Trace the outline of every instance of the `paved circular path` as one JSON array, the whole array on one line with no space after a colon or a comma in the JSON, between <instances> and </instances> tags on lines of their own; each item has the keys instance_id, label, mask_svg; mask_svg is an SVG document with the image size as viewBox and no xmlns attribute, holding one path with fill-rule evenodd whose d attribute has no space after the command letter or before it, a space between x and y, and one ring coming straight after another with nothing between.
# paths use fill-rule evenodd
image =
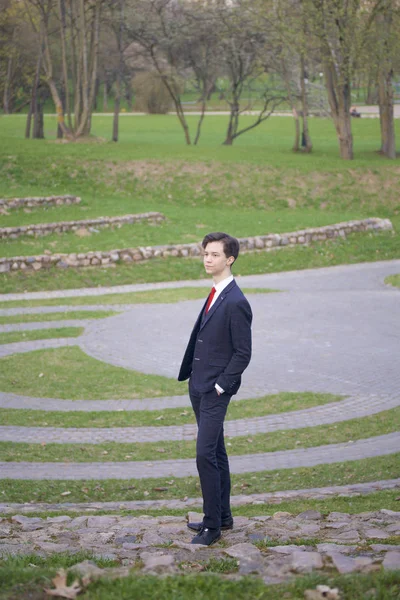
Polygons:
<instances>
[{"instance_id":1,"label":"paved circular path","mask_svg":"<svg viewBox=\"0 0 400 600\"><path fill-rule=\"evenodd\" d=\"M40 442L66 444L99 444L107 442L132 443L144 443L148 442L190 440L195 439L197 434L197 427L194 423L175 426L122 427L108 428L71 428L7 426L0 426L0 439L4 441L36 443ZM284 430L297 429L341 422L354 418L360 418L383 411L382 399L375 396L366 397L349 398L341 401L302 410L251 418L225 421L224 430L226 436L233 437ZM384 403L385 410L400 406L400 397L385 398Z\"/></svg>"},{"instance_id":2,"label":"paved circular path","mask_svg":"<svg viewBox=\"0 0 400 600\"><path fill-rule=\"evenodd\" d=\"M240 397L251 397L283 391L310 391L346 394L349 398L333 404L284 414L227 422L227 435L240 435L332 423L373 414L400 405L400 292L383 284L386 275L400 272L400 261L383 262L240 278L239 283L247 287L266 287L284 290L281 294L252 295L250 299L254 314L254 357L245 377ZM124 306L121 314L98 321L84 321L85 333L81 338L17 343L0 346L0 355L62 345L78 345L90 355L112 364L149 373L175 377L188 336L202 301L187 301L174 304ZM166 460L149 463L0 463L1 476L16 479L97 479L196 475L194 460ZM385 455L400 451L400 434L395 433L347 444L338 444L280 452L231 457L232 472L237 473L299 467ZM0 428L0 440L75 443L99 443L105 441L160 441L168 439L193 439L196 427L187 425L182 427L166 427L90 429L28 428L4 427ZM51 399L33 399L1 393L0 401L2 407L60 410L96 410L143 409L144 400L75 401ZM188 286L210 285L208 280L100 289L76 290L1 296L0 300L89 295ZM150 399L147 406L152 410L188 404L187 397ZM52 307L35 309L29 312L55 312ZM65 321L40 326L65 326Z\"/></svg>"},{"instance_id":3,"label":"paved circular path","mask_svg":"<svg viewBox=\"0 0 400 600\"><path fill-rule=\"evenodd\" d=\"M194 459L173 459L175 460L126 462L88 463L38 463L20 462L16 463L0 462L0 472L2 478L40 480L44 479L61 480L143 479L148 478L197 476L197 469ZM400 451L400 432L357 441L353 443L331 444L314 448L299 449L260 454L248 454L241 456L229 456L230 469L233 474L239 474L290 468L309 467L317 465L358 460L371 457L389 455Z\"/></svg>"},{"instance_id":4,"label":"paved circular path","mask_svg":"<svg viewBox=\"0 0 400 600\"><path fill-rule=\"evenodd\" d=\"M400 260L386 263L355 265L279 274L243 277L240 282L245 287L265 287L286 290L282 293L252 295L250 299L254 314L253 330L254 350L252 361L244 377L244 387L249 396L254 392L273 393L280 391L308 391L347 394L397 394L400 387L400 290L383 285L385 276L400 271ZM195 319L202 304L202 300L156 305L148 304L137 305L122 314L89 324L80 342L81 347L92 356L112 364L153 374L176 377L182 355Z\"/></svg>"}]
</instances>

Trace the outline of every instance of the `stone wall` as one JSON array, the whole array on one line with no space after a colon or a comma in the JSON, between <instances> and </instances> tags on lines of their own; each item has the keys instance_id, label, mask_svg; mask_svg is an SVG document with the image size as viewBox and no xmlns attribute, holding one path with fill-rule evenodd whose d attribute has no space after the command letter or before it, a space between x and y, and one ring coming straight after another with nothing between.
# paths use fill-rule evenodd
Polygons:
<instances>
[{"instance_id":1,"label":"stone wall","mask_svg":"<svg viewBox=\"0 0 400 600\"><path fill-rule=\"evenodd\" d=\"M114 250L106 252L97 251L75 254L54 254L48 253L40 256L4 258L0 258L0 272L19 271L38 271L42 269L57 268L109 266L118 262L133 263L153 258L166 257L196 257L201 255L201 242L197 243L143 247ZM393 226L389 219L370 218L364 220L345 222L328 226L303 230L287 233L241 238L240 243L241 251L268 251L296 245L306 245L313 242L325 241L339 237L345 238L349 234L357 232L392 230Z\"/></svg>"},{"instance_id":2,"label":"stone wall","mask_svg":"<svg viewBox=\"0 0 400 600\"><path fill-rule=\"evenodd\" d=\"M94 228L103 227L112 227L144 221L156 223L165 220L165 216L157 212L149 212L147 213L126 215L118 217L102 217L93 219L73 221L69 221L14 227L10 227L0 228L0 239L15 239L23 235L36 237L54 233L62 233L72 231L84 230L89 231Z\"/></svg>"},{"instance_id":3,"label":"stone wall","mask_svg":"<svg viewBox=\"0 0 400 600\"><path fill-rule=\"evenodd\" d=\"M21 208L32 208L52 206L78 204L81 202L81 198L76 196L68 195L62 196L38 197L15 198L9 199L0 199L0 209L5 209L5 210Z\"/></svg>"}]
</instances>

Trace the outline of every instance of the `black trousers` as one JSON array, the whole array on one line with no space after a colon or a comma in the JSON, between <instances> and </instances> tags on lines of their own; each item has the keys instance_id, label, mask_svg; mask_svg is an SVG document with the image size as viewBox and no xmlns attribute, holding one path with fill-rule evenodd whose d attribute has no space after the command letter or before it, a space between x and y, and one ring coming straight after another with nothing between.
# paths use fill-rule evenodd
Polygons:
<instances>
[{"instance_id":1,"label":"black trousers","mask_svg":"<svg viewBox=\"0 0 400 600\"><path fill-rule=\"evenodd\" d=\"M204 526L208 528L219 528L222 520L231 518L230 498L231 484L228 457L225 449L223 424L231 396L224 394L218 395L215 389L205 393L199 393L189 381L189 395L196 418L198 427L196 451L196 462L200 480L203 498Z\"/></svg>"}]
</instances>

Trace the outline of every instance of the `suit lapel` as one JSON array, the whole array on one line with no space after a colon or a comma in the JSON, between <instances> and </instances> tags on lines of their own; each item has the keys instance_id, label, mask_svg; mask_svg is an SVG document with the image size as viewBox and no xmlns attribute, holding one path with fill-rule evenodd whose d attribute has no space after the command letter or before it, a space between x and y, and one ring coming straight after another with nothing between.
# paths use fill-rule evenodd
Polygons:
<instances>
[{"instance_id":1,"label":"suit lapel","mask_svg":"<svg viewBox=\"0 0 400 600\"><path fill-rule=\"evenodd\" d=\"M221 305L223 303L226 296L237 284L234 280L228 284L228 285L221 293L206 315L205 315L200 324L200 330L206 325ZM201 317L202 312L199 316ZM205 307L204 305L203 311Z\"/></svg>"}]
</instances>

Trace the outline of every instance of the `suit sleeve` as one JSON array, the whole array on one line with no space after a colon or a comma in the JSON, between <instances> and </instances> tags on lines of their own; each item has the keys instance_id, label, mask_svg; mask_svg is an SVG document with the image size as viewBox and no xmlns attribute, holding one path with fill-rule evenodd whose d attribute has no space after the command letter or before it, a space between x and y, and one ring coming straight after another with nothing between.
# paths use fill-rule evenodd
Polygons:
<instances>
[{"instance_id":1,"label":"suit sleeve","mask_svg":"<svg viewBox=\"0 0 400 600\"><path fill-rule=\"evenodd\" d=\"M244 297L242 300L233 306L230 321L230 333L232 342L233 352L232 358L223 372L218 378L216 382L228 395L238 382L242 374L250 362L252 350L252 336L251 332L252 312L249 304Z\"/></svg>"}]
</instances>

